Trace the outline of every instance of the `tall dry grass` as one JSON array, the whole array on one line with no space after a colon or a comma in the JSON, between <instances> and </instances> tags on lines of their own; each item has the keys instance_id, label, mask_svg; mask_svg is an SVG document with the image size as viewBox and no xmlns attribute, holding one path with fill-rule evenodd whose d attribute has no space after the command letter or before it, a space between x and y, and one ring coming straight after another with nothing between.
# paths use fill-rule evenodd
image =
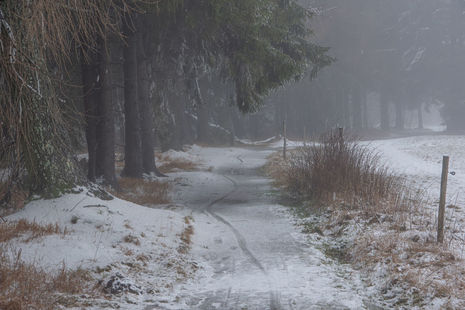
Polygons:
<instances>
[{"instance_id":1,"label":"tall dry grass","mask_svg":"<svg viewBox=\"0 0 465 310\"><path fill-rule=\"evenodd\" d=\"M0 250L0 309L12 310L35 309L58 309L61 305L69 303L66 299L65 295L89 294L95 296L99 295L100 293L96 285L92 285L93 280L89 272L80 269L72 271L67 270L64 266L58 273L52 274L33 264L25 263L21 258L21 252L17 251L8 253L3 246ZM75 298L71 298L74 303L67 306L80 306Z\"/></svg>"},{"instance_id":2,"label":"tall dry grass","mask_svg":"<svg viewBox=\"0 0 465 310\"><path fill-rule=\"evenodd\" d=\"M316 142L291 151L286 161L277 154L272 155L268 161L267 170L275 180L275 185L283 188L290 194L300 200L314 201L322 205L337 205L352 208L362 209L370 213L380 212L406 216L417 209L422 202L423 191L410 187L405 180L391 171L382 161L378 153L367 145L363 145L353 138L347 137L340 137L338 133L332 131L319 137Z\"/></svg>"},{"instance_id":3,"label":"tall dry grass","mask_svg":"<svg viewBox=\"0 0 465 310\"><path fill-rule=\"evenodd\" d=\"M61 269L53 274L34 263L27 263L22 259L21 250L13 245L10 240L23 236L22 242L29 242L37 238L48 235L57 234L63 235L67 233L66 228L62 229L56 224L50 224L44 225L22 219L17 221L0 223L0 309L16 310L29 309L56 309L66 300L66 296L85 294L96 296L100 294L89 272L81 269L69 270L63 265ZM73 302L77 302L75 298L70 298Z\"/></svg>"},{"instance_id":4,"label":"tall dry grass","mask_svg":"<svg viewBox=\"0 0 465 310\"><path fill-rule=\"evenodd\" d=\"M399 179L389 171L387 167L382 164L379 157L373 150L361 145L354 140L341 137L334 131L328 134L322 135L317 143L299 148L290 156L287 173L287 186L288 190L302 196L313 199L320 200L332 199L334 194L341 198L353 200L355 196L359 202L372 204L389 196L393 189L400 186Z\"/></svg>"},{"instance_id":5,"label":"tall dry grass","mask_svg":"<svg viewBox=\"0 0 465 310\"><path fill-rule=\"evenodd\" d=\"M119 182L120 190L117 192L113 191L112 194L121 199L129 201L140 205L149 206L160 204L165 204L170 202L169 194L171 187L169 183L152 180L148 180L133 178L121 178L117 181Z\"/></svg>"}]
</instances>

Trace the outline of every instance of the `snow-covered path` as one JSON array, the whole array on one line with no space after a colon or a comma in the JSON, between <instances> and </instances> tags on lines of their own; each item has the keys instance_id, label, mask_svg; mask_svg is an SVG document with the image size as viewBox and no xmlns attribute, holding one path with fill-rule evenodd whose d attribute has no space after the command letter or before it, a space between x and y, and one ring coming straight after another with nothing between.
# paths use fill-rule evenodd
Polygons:
<instances>
[{"instance_id":1,"label":"snow-covered path","mask_svg":"<svg viewBox=\"0 0 465 310\"><path fill-rule=\"evenodd\" d=\"M261 176L259 170L271 150L229 148L200 148L195 151L206 162L213 167L210 172L196 172L189 175L182 174L179 181L180 187L176 201L180 204L184 204L184 212L192 214L195 222L195 231L192 254L202 258L204 270L200 277L183 286L179 294L179 303L149 306L145 309L157 309L161 307L174 309L366 309L364 290L358 278L348 266L341 266L325 256L313 245L308 243L305 238L291 222L287 209L275 203L271 194L270 180Z\"/></svg>"}]
</instances>

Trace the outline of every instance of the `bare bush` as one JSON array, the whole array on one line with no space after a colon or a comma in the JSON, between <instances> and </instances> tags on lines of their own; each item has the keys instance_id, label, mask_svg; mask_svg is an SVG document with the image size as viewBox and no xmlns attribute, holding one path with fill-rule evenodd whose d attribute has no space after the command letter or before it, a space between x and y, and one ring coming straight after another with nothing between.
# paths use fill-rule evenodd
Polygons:
<instances>
[{"instance_id":1,"label":"bare bush","mask_svg":"<svg viewBox=\"0 0 465 310\"><path fill-rule=\"evenodd\" d=\"M292 152L288 162L284 177L284 186L292 193L312 200L325 201L342 200L357 206L375 205L388 200L397 199L398 193L403 191L404 185L401 179L389 171L387 167L381 163L380 158L376 152L352 139L347 139L334 132L322 135L317 143L299 148Z\"/></svg>"}]
</instances>

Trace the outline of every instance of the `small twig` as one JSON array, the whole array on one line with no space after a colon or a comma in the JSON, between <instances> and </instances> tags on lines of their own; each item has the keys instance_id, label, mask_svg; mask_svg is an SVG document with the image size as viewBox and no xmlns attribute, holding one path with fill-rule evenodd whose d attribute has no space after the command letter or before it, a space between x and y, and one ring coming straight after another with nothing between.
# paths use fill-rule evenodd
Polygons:
<instances>
[{"instance_id":1,"label":"small twig","mask_svg":"<svg viewBox=\"0 0 465 310\"><path fill-rule=\"evenodd\" d=\"M85 198L82 198L79 202L74 205L74 206L69 212L73 211L79 204L87 198L88 197L83 197Z\"/></svg>"},{"instance_id":2,"label":"small twig","mask_svg":"<svg viewBox=\"0 0 465 310\"><path fill-rule=\"evenodd\" d=\"M83 207L84 208L107 208L108 210L108 206L102 205L88 205Z\"/></svg>"}]
</instances>

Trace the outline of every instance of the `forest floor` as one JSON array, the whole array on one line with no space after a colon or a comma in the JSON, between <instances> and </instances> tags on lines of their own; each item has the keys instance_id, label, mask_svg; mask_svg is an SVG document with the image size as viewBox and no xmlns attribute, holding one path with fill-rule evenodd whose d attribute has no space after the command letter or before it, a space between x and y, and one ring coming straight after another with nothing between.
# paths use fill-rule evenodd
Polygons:
<instances>
[{"instance_id":1,"label":"forest floor","mask_svg":"<svg viewBox=\"0 0 465 310\"><path fill-rule=\"evenodd\" d=\"M66 290L53 296L56 308L97 309L108 308L135 309L380 309L389 307L381 298L377 285L368 285L366 276L349 264L330 254L327 247L332 237L308 232L294 211L281 201L279 192L272 187L262 168L268 156L280 147L280 142L230 148L190 147L187 152L170 152L158 157L167 168L170 160L185 161L181 168L167 169L168 178L161 180L170 186L169 203L143 206L116 198L109 200L97 188L81 187L74 192L52 200L38 199L29 203L24 209L5 218L9 224L21 219L44 226L50 223L58 228L53 232L38 235L31 231L19 233L1 242L4 261L21 261L52 274L59 273L62 269L86 271L86 289ZM461 148L465 143L464 136L427 136L368 142L382 154L392 168L422 187L427 187L433 201L438 193L442 154L447 151L451 157L451 169L457 174L450 177L449 203L457 207L448 207L446 239L450 247L457 255L457 262L462 259L464 231L462 207L465 198L459 195L465 187L465 151ZM425 308L439 309L447 298L439 296ZM433 202L430 216L434 218ZM292 147L300 144L290 142Z\"/></svg>"}]
</instances>

